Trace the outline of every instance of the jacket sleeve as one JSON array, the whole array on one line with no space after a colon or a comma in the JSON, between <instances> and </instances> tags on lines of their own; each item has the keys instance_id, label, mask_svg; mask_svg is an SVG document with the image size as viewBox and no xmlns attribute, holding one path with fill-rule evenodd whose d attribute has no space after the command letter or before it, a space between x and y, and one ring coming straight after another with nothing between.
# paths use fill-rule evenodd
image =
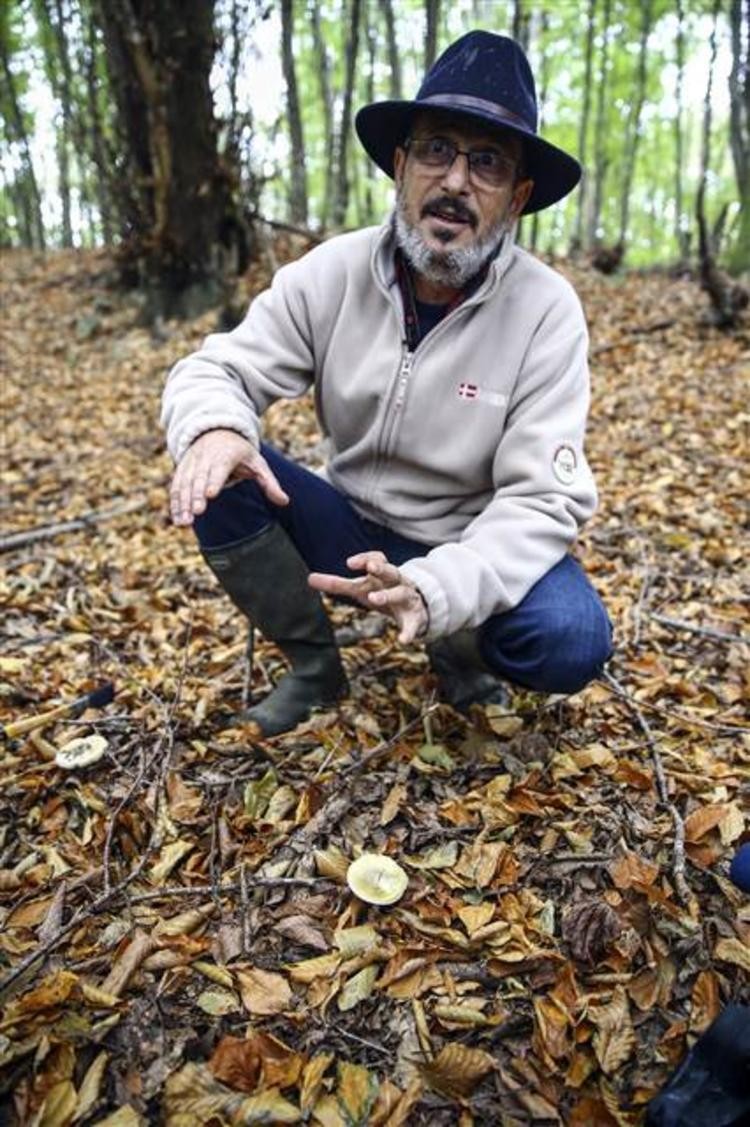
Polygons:
<instances>
[{"instance_id":1,"label":"jacket sleeve","mask_svg":"<svg viewBox=\"0 0 750 1127\"><path fill-rule=\"evenodd\" d=\"M254 299L243 321L232 332L209 335L199 350L176 364L170 373L163 393L161 421L167 432L167 445L174 460L178 463L192 442L204 432L219 428L235 430L254 444L259 445L259 416L277 399L298 397L306 391L312 381L314 364L311 329L302 281L305 271L303 260L284 267L277 272L270 288Z\"/></svg>"},{"instance_id":2,"label":"jacket sleeve","mask_svg":"<svg viewBox=\"0 0 750 1127\"><path fill-rule=\"evenodd\" d=\"M448 635L462 628L478 626L494 613L509 610L520 602L534 583L562 558L596 505L596 488L582 449L589 401L588 338L583 313L575 293L566 287L537 327L524 356L493 465L493 493L485 509L466 526L459 541L440 545L421 558L408 561L401 570L420 588L430 614L429 639Z\"/></svg>"}]
</instances>

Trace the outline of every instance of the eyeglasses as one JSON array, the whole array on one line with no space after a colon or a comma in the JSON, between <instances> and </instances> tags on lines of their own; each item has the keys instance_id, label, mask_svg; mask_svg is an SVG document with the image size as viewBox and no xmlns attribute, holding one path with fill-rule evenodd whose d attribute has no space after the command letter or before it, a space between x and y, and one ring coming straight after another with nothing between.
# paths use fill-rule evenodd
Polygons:
<instances>
[{"instance_id":1,"label":"eyeglasses","mask_svg":"<svg viewBox=\"0 0 750 1127\"><path fill-rule=\"evenodd\" d=\"M515 176L516 163L502 152L493 148L481 148L462 150L450 139L439 136L422 138L409 138L403 147L413 154L418 163L428 168L445 171L451 168L457 156L466 156L470 176L483 184L493 187L500 187Z\"/></svg>"}]
</instances>

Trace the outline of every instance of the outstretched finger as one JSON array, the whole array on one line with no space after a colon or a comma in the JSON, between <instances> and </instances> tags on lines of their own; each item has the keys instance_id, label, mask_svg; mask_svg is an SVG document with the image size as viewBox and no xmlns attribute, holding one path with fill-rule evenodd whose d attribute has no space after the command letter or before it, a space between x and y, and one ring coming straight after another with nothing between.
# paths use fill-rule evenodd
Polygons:
<instances>
[{"instance_id":1,"label":"outstretched finger","mask_svg":"<svg viewBox=\"0 0 750 1127\"><path fill-rule=\"evenodd\" d=\"M358 553L347 558L347 566L352 570L367 570L372 563L387 563L387 559L384 553L378 550L371 550L364 552Z\"/></svg>"},{"instance_id":2,"label":"outstretched finger","mask_svg":"<svg viewBox=\"0 0 750 1127\"><path fill-rule=\"evenodd\" d=\"M366 578L350 579L332 574L311 572L308 578L308 582L311 587L323 593L356 600L362 602L366 601L368 593L371 589L370 581Z\"/></svg>"}]
</instances>

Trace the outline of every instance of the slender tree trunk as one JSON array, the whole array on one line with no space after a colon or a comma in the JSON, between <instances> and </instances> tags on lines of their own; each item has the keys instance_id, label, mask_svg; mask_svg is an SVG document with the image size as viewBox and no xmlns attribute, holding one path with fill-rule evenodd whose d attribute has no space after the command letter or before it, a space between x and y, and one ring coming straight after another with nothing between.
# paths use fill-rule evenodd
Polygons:
<instances>
[{"instance_id":1,"label":"slender tree trunk","mask_svg":"<svg viewBox=\"0 0 750 1127\"><path fill-rule=\"evenodd\" d=\"M426 21L425 38L424 67L425 72L431 67L435 60L437 55L438 29L440 14L440 0L425 0L425 17Z\"/></svg>"},{"instance_id":2,"label":"slender tree trunk","mask_svg":"<svg viewBox=\"0 0 750 1127\"><path fill-rule=\"evenodd\" d=\"M600 242L601 217L608 160L605 143L606 98L608 86L609 52L610 21L611 15L611 0L604 0L602 31L602 42L598 83L594 143L594 188L589 216L587 247L592 248Z\"/></svg>"},{"instance_id":3,"label":"slender tree trunk","mask_svg":"<svg viewBox=\"0 0 750 1127\"><path fill-rule=\"evenodd\" d=\"M642 15L637 78L635 94L626 136L625 161L622 189L620 215L619 243L624 249L627 241L631 196L635 167L641 132L641 114L645 98L647 71L647 43L652 24L652 15L653 5L652 0L642 0Z\"/></svg>"},{"instance_id":4,"label":"slender tree trunk","mask_svg":"<svg viewBox=\"0 0 750 1127\"><path fill-rule=\"evenodd\" d=\"M721 0L714 0L712 33L710 39L710 58L707 84L704 100L700 175L696 201L696 217L698 226L700 275L702 287L707 293L711 302L714 323L721 328L731 329L736 325L739 311L747 306L750 296L746 290L717 268L716 261L718 250L718 232L723 222L724 215L720 216L712 239L706 214L705 200L711 156L712 93L717 51L717 29Z\"/></svg>"},{"instance_id":5,"label":"slender tree trunk","mask_svg":"<svg viewBox=\"0 0 750 1127\"><path fill-rule=\"evenodd\" d=\"M539 98L540 110L539 129L542 130L548 93L549 73L549 53L545 50L546 38L549 25L549 14L543 9L541 13L538 45L541 62L539 73ZM531 219L531 227L530 250L535 251L538 243L540 220L540 212L535 212Z\"/></svg>"},{"instance_id":6,"label":"slender tree trunk","mask_svg":"<svg viewBox=\"0 0 750 1127\"><path fill-rule=\"evenodd\" d=\"M352 119L353 94L359 43L361 0L351 0L349 11L349 32L346 45L346 63L342 110L337 134L336 155L336 174L334 188L334 203L332 211L332 225L340 229L345 223L349 194L348 156Z\"/></svg>"},{"instance_id":7,"label":"slender tree trunk","mask_svg":"<svg viewBox=\"0 0 750 1127\"><path fill-rule=\"evenodd\" d=\"M282 38L282 63L287 95L287 114L291 145L290 189L290 217L292 223L307 227L308 210L304 139L295 68L293 46L294 8L294 0L281 0Z\"/></svg>"},{"instance_id":8,"label":"slender tree trunk","mask_svg":"<svg viewBox=\"0 0 750 1127\"><path fill-rule=\"evenodd\" d=\"M330 64L326 45L321 26L319 4L318 0L311 0L308 12L312 27L313 41L317 62L317 69L321 106L323 116L325 137L325 169L324 196L320 213L321 226L326 229L334 202L333 198L334 190L335 133L333 99L330 74Z\"/></svg>"},{"instance_id":9,"label":"slender tree trunk","mask_svg":"<svg viewBox=\"0 0 750 1127\"><path fill-rule=\"evenodd\" d=\"M684 216L683 165L683 126L684 104L683 86L684 82L684 11L683 0L677 0L677 11L678 23L676 39L676 59L677 71L675 96L677 108L674 125L675 134L675 239L680 266L687 264L689 253L689 235Z\"/></svg>"},{"instance_id":10,"label":"slender tree trunk","mask_svg":"<svg viewBox=\"0 0 750 1127\"><path fill-rule=\"evenodd\" d=\"M368 19L367 2L362 9L364 32L366 36L368 55L368 62L365 91L365 102L370 105L375 99L375 71L377 56L377 27L375 21ZM376 177L374 162L365 157L366 177L364 192L364 214L362 218L365 224L370 224L374 222L375 215L374 192Z\"/></svg>"},{"instance_id":11,"label":"slender tree trunk","mask_svg":"<svg viewBox=\"0 0 750 1127\"><path fill-rule=\"evenodd\" d=\"M96 27L89 12L85 14L82 7L82 17L85 22L85 52L82 56L82 72L85 76L86 105L88 114L88 134L90 139L92 159L96 170L97 200L103 238L105 245L111 245L114 240L115 220L113 214L112 172L115 162L107 144L100 105L100 84L97 65L99 56Z\"/></svg>"},{"instance_id":12,"label":"slender tree trunk","mask_svg":"<svg viewBox=\"0 0 750 1127\"><path fill-rule=\"evenodd\" d=\"M401 64L396 34L394 13L391 0L379 0L379 5L385 24L388 62L390 71L390 98L396 100L403 100L403 94Z\"/></svg>"},{"instance_id":13,"label":"slender tree trunk","mask_svg":"<svg viewBox=\"0 0 750 1127\"><path fill-rule=\"evenodd\" d=\"M528 51L530 39L530 12L524 3L524 0L514 0L512 27L512 37L523 47L524 51Z\"/></svg>"},{"instance_id":14,"label":"slender tree trunk","mask_svg":"<svg viewBox=\"0 0 750 1127\"><path fill-rule=\"evenodd\" d=\"M750 0L732 0L730 11L732 54L732 65L729 77L730 111L730 142L740 205L740 211L737 237L730 258L730 268L734 274L750 270Z\"/></svg>"},{"instance_id":15,"label":"slender tree trunk","mask_svg":"<svg viewBox=\"0 0 750 1127\"><path fill-rule=\"evenodd\" d=\"M27 197L28 220L26 224L29 235L29 243L31 247L44 250L46 246L41 197L33 166L29 142L17 93L15 81L5 43L0 40L1 65L7 100L8 114L8 121L14 140L19 144L24 181L24 196Z\"/></svg>"},{"instance_id":16,"label":"slender tree trunk","mask_svg":"<svg viewBox=\"0 0 750 1127\"><path fill-rule=\"evenodd\" d=\"M597 0L588 0L586 45L585 50L585 66L582 110L579 124L578 147L578 158L583 168L583 174L578 194L575 228L571 248L572 253L579 253L583 247L584 222L589 176L586 166L587 140L589 127L591 100L593 49Z\"/></svg>"}]
</instances>

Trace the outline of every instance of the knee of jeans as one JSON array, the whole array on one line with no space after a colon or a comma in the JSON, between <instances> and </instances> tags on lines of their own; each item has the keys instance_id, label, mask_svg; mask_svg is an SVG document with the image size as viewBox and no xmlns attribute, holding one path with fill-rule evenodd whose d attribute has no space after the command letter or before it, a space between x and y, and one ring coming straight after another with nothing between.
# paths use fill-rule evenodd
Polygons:
<instances>
[{"instance_id":1,"label":"knee of jeans","mask_svg":"<svg viewBox=\"0 0 750 1127\"><path fill-rule=\"evenodd\" d=\"M202 549L222 547L254 535L269 524L269 504L256 481L246 480L224 489L215 498L208 502L205 512L194 520L194 529Z\"/></svg>"},{"instance_id":2,"label":"knee of jeans","mask_svg":"<svg viewBox=\"0 0 750 1127\"><path fill-rule=\"evenodd\" d=\"M548 692L570 694L579 691L601 674L604 665L612 652L612 632L609 620L603 608L593 607L588 614L580 616L567 613L561 607L552 614L540 639L539 665L537 671L541 689Z\"/></svg>"}]
</instances>

